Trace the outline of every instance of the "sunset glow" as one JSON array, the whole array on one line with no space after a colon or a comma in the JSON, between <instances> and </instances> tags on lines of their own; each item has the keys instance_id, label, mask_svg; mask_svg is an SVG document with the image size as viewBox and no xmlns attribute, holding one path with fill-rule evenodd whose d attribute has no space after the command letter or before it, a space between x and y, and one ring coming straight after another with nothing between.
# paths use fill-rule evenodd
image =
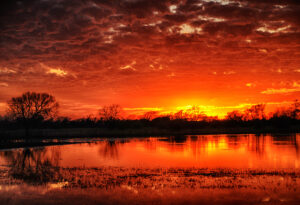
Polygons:
<instances>
[{"instance_id":1,"label":"sunset glow","mask_svg":"<svg viewBox=\"0 0 300 205\"><path fill-rule=\"evenodd\" d=\"M204 205L255 204L300 204L300 0L1 0L0 8L0 205L47 204L62 205L103 204L200 204Z\"/></svg>"},{"instance_id":2,"label":"sunset glow","mask_svg":"<svg viewBox=\"0 0 300 205\"><path fill-rule=\"evenodd\" d=\"M6 102L12 97L27 91L46 92L55 96L60 105L60 115L78 118L97 114L98 109L107 104L119 104L124 108L125 116L139 116L150 111L155 111L161 114L175 113L195 106L208 115L223 118L227 112L237 109L242 110L254 104L263 103L267 105L267 110L271 111L280 106L287 106L294 100L300 97L300 24L299 17L300 9L298 1L286 0L270 1L246 0L152 1L145 0L103 1L93 0L81 1L59 0L47 1L36 0L32 1L11 1L1 7L0 26L0 115L5 114Z\"/></svg>"}]
</instances>

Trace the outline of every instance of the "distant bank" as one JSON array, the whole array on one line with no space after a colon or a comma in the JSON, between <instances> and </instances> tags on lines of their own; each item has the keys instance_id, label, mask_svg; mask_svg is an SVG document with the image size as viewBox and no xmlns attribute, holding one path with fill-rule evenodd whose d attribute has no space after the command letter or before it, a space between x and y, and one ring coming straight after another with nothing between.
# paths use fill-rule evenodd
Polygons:
<instances>
[{"instance_id":1,"label":"distant bank","mask_svg":"<svg viewBox=\"0 0 300 205\"><path fill-rule=\"evenodd\" d=\"M242 127L214 128L188 129L182 129L178 130L174 129L144 128L128 129L119 129L97 128L71 128L49 129L31 129L27 130L23 129L8 130L2 129L0 131L0 141L14 139L39 138L43 139L52 138L58 139L65 138L92 137L133 137L156 136L193 135L216 134L252 134L275 133L300 133L300 126L291 126L293 127L285 128L263 127L264 128Z\"/></svg>"}]
</instances>

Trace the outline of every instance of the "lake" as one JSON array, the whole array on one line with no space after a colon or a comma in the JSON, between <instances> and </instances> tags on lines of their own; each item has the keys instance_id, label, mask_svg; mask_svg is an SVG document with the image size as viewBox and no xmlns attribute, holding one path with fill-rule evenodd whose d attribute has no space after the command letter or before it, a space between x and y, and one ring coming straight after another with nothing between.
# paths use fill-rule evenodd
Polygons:
<instances>
[{"instance_id":1,"label":"lake","mask_svg":"<svg viewBox=\"0 0 300 205\"><path fill-rule=\"evenodd\" d=\"M1 204L116 204L143 204L147 203L156 204L229 204L233 203L240 204L292 204L300 202L300 178L299 173L300 145L300 134L278 135L227 134L225 135L214 135L126 138L102 138L63 140L68 144L0 150L0 200Z\"/></svg>"}]
</instances>

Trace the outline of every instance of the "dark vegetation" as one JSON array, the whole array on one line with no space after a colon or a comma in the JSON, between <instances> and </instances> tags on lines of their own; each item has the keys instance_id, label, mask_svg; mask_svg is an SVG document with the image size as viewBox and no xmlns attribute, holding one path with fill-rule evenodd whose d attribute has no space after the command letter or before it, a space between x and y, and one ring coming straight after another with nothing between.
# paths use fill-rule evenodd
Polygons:
<instances>
[{"instance_id":1,"label":"dark vegetation","mask_svg":"<svg viewBox=\"0 0 300 205\"><path fill-rule=\"evenodd\" d=\"M196 107L190 109L185 111L180 111L176 113L162 116L157 115L154 111L148 112L138 119L127 119L121 117L122 108L116 104L105 106L100 109L97 117L89 117L72 120L70 118L57 116L57 112L59 105L53 96L45 93L40 93L28 92L19 97L13 98L8 102L8 110L6 116L1 117L0 122L0 134L3 139L9 137L22 137L61 136L80 137L85 136L146 135L183 134L238 133L288 132L300 132L300 104L297 100L288 107L279 109L272 113L265 113L265 105L261 104L255 105L243 111L233 111L228 113L225 119L221 119L207 116Z\"/></svg>"}]
</instances>

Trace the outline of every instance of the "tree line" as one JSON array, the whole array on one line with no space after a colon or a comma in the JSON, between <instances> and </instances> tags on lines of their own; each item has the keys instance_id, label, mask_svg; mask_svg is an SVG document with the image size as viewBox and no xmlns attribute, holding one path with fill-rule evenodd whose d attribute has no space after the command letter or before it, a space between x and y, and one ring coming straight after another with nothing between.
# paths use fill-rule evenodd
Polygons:
<instances>
[{"instance_id":1,"label":"tree line","mask_svg":"<svg viewBox=\"0 0 300 205\"><path fill-rule=\"evenodd\" d=\"M171 129L176 130L180 129L223 128L250 127L255 129L262 128L287 129L295 127L300 127L300 102L296 100L288 107L279 109L271 113L266 113L265 109L266 105L262 104L254 105L242 111L236 110L227 113L225 119L219 119L216 117L208 116L196 106L192 107L187 110L181 110L175 113L164 115L160 115L155 111L147 112L138 119L132 120L121 117L122 109L120 105L115 104L104 106L98 110L98 117L89 117L73 120L67 117L62 117L58 115L59 104L53 95L46 93L27 92L18 97L14 97L7 102L8 108L6 115L1 117L0 122L1 129L9 129L22 128L27 130L31 128L57 128L90 127L128 129L143 128L148 127L148 128Z\"/></svg>"}]
</instances>

